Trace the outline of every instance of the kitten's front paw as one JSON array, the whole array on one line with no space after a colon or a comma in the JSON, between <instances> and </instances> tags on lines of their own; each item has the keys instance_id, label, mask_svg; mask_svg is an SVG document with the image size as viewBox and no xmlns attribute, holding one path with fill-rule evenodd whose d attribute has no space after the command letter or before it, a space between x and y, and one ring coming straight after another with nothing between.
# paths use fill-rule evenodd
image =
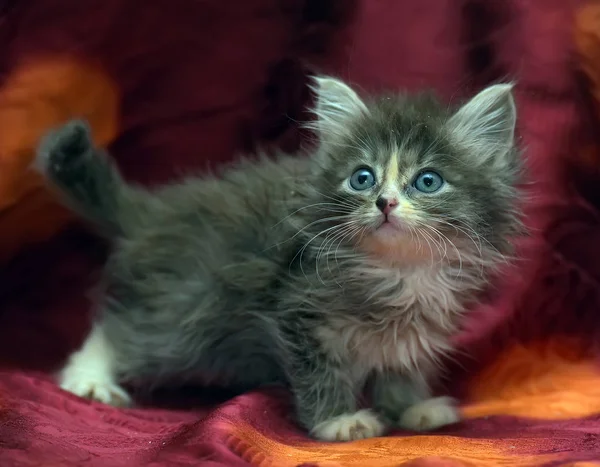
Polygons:
<instances>
[{"instance_id":1,"label":"kitten's front paw","mask_svg":"<svg viewBox=\"0 0 600 467\"><path fill-rule=\"evenodd\" d=\"M90 154L93 147L93 142L89 125L83 120L72 120L61 127L50 131L42 140L38 149L37 166L43 172L48 172L55 173L69 168L86 154Z\"/></svg>"},{"instance_id":2,"label":"kitten's front paw","mask_svg":"<svg viewBox=\"0 0 600 467\"><path fill-rule=\"evenodd\" d=\"M67 369L61 376L60 387L64 390L74 394L80 397L100 402L117 407L127 407L131 405L131 399L127 392L112 380L100 374L94 375L93 373L70 371Z\"/></svg>"},{"instance_id":3,"label":"kitten's front paw","mask_svg":"<svg viewBox=\"0 0 600 467\"><path fill-rule=\"evenodd\" d=\"M382 436L387 428L372 410L361 410L355 413L341 415L332 419L322 422L315 427L310 433L316 438L325 441L350 441Z\"/></svg>"},{"instance_id":4,"label":"kitten's front paw","mask_svg":"<svg viewBox=\"0 0 600 467\"><path fill-rule=\"evenodd\" d=\"M439 397L426 400L418 403L408 408L402 415L399 421L398 425L402 428L415 431L425 431L434 430L440 427L456 423L460 421L460 415L455 400L449 397Z\"/></svg>"}]
</instances>

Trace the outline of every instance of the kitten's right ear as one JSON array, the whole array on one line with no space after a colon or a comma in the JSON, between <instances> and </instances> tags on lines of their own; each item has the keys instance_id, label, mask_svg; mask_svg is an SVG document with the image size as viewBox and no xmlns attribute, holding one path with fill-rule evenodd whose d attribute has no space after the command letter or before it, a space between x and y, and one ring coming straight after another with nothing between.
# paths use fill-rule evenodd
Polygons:
<instances>
[{"instance_id":1,"label":"kitten's right ear","mask_svg":"<svg viewBox=\"0 0 600 467\"><path fill-rule=\"evenodd\" d=\"M517 116L513 95L513 84L495 84L484 89L459 109L449 121L449 127L455 138L468 147L472 149L472 153L477 157L476 162L489 162L502 165L506 162L506 159L514 156L512 149L514 144L516 120Z\"/></svg>"},{"instance_id":2,"label":"kitten's right ear","mask_svg":"<svg viewBox=\"0 0 600 467\"><path fill-rule=\"evenodd\" d=\"M307 126L317 131L322 142L332 142L346 135L351 121L358 117L369 113L368 108L355 91L346 84L337 79L329 77L313 77L313 82L310 87L316 95L316 99L315 106L313 110L316 115L316 121Z\"/></svg>"}]
</instances>

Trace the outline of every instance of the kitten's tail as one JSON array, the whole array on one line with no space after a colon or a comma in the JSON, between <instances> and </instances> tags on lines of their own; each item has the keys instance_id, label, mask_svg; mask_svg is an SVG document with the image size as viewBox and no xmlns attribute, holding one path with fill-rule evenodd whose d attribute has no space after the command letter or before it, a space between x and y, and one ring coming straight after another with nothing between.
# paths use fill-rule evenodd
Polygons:
<instances>
[{"instance_id":1,"label":"kitten's tail","mask_svg":"<svg viewBox=\"0 0 600 467\"><path fill-rule=\"evenodd\" d=\"M94 223L107 235L112 237L123 235L124 208L127 209L127 204L133 204L134 191L122 178L117 168L102 151L94 146L89 125L83 120L72 120L61 127L52 131L44 137L38 148L36 165L46 178L60 191L69 207Z\"/></svg>"}]
</instances>

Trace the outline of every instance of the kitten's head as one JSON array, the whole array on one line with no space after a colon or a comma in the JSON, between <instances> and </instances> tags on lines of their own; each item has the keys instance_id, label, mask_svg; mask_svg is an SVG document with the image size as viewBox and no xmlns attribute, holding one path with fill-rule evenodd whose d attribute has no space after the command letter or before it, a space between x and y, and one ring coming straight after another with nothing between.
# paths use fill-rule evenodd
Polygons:
<instances>
[{"instance_id":1,"label":"kitten's head","mask_svg":"<svg viewBox=\"0 0 600 467\"><path fill-rule=\"evenodd\" d=\"M344 244L377 256L406 261L427 261L434 257L451 259L468 258L485 261L509 251L511 237L520 229L516 206L518 198L516 187L520 171L520 156L515 146L516 111L510 83L489 86L456 110L443 106L431 95L390 95L364 100L350 87L337 79L321 77L315 79L316 119L313 124L320 141L314 177L314 204L320 203L319 216L322 222L313 223L317 233L324 230L317 245L328 239L333 246Z\"/></svg>"}]
</instances>

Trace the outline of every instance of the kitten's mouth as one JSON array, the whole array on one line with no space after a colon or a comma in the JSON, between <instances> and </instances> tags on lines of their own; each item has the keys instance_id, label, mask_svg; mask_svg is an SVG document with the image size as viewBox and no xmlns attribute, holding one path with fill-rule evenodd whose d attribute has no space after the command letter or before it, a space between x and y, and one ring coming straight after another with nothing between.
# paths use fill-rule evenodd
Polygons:
<instances>
[{"instance_id":1,"label":"kitten's mouth","mask_svg":"<svg viewBox=\"0 0 600 467\"><path fill-rule=\"evenodd\" d=\"M376 229L376 231L384 233L394 233L394 232L398 233L404 231L405 229L402 223L397 218L387 215L383 215L380 223Z\"/></svg>"}]
</instances>

